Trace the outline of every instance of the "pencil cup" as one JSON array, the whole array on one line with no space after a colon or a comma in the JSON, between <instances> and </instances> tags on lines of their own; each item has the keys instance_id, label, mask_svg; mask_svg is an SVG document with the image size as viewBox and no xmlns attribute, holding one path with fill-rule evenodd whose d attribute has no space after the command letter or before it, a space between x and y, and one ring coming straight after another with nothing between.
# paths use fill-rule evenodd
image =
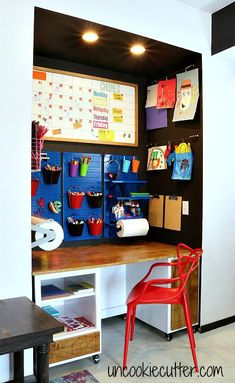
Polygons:
<instances>
[{"instance_id":1,"label":"pencil cup","mask_svg":"<svg viewBox=\"0 0 235 383\"><path fill-rule=\"evenodd\" d=\"M76 177L78 172L78 168L79 164L78 161L72 161L74 160L70 161L70 176L72 177Z\"/></svg>"},{"instance_id":2,"label":"pencil cup","mask_svg":"<svg viewBox=\"0 0 235 383\"><path fill-rule=\"evenodd\" d=\"M131 161L124 158L123 159L122 168L122 172L124 173L128 173L130 167Z\"/></svg>"},{"instance_id":3,"label":"pencil cup","mask_svg":"<svg viewBox=\"0 0 235 383\"><path fill-rule=\"evenodd\" d=\"M69 189L67 193L68 195L69 205L71 209L76 209L80 208L83 200L83 198L85 194L84 192L78 192L70 190Z\"/></svg>"},{"instance_id":4,"label":"pencil cup","mask_svg":"<svg viewBox=\"0 0 235 383\"><path fill-rule=\"evenodd\" d=\"M90 208L100 208L102 203L103 195L103 193L101 192L87 192L86 195L87 201Z\"/></svg>"},{"instance_id":5,"label":"pencil cup","mask_svg":"<svg viewBox=\"0 0 235 383\"><path fill-rule=\"evenodd\" d=\"M95 236L99 236L102 235L103 229L103 219L89 218L87 221L89 229L90 234Z\"/></svg>"},{"instance_id":6,"label":"pencil cup","mask_svg":"<svg viewBox=\"0 0 235 383\"><path fill-rule=\"evenodd\" d=\"M77 220L72 223L71 222L67 222L69 234L72 236L81 236L83 232L84 225L84 221L81 220Z\"/></svg>"},{"instance_id":7,"label":"pencil cup","mask_svg":"<svg viewBox=\"0 0 235 383\"><path fill-rule=\"evenodd\" d=\"M85 177L87 175L88 169L88 164L86 163L81 163L80 166L80 176Z\"/></svg>"},{"instance_id":8,"label":"pencil cup","mask_svg":"<svg viewBox=\"0 0 235 383\"><path fill-rule=\"evenodd\" d=\"M135 159L132 159L132 173L138 173L139 165L140 165L140 161Z\"/></svg>"},{"instance_id":9,"label":"pencil cup","mask_svg":"<svg viewBox=\"0 0 235 383\"><path fill-rule=\"evenodd\" d=\"M62 169L56 170L52 170L44 168L43 171L44 180L45 184L57 184L60 176L61 170Z\"/></svg>"}]
</instances>

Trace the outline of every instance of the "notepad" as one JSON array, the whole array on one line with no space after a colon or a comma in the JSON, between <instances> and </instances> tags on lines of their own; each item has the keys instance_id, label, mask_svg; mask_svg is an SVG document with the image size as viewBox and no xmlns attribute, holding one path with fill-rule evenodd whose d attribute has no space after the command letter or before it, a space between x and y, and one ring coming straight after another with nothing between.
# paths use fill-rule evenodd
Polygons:
<instances>
[{"instance_id":1,"label":"notepad","mask_svg":"<svg viewBox=\"0 0 235 383\"><path fill-rule=\"evenodd\" d=\"M162 195L158 195L158 196L150 200L149 207L149 213L148 217L149 225L152 227L157 227L162 228L163 226L163 214L164 196Z\"/></svg>"},{"instance_id":2,"label":"notepad","mask_svg":"<svg viewBox=\"0 0 235 383\"><path fill-rule=\"evenodd\" d=\"M165 205L164 224L164 228L167 229L172 230L181 231L181 215L182 197L180 196L166 196L165 199Z\"/></svg>"}]
</instances>

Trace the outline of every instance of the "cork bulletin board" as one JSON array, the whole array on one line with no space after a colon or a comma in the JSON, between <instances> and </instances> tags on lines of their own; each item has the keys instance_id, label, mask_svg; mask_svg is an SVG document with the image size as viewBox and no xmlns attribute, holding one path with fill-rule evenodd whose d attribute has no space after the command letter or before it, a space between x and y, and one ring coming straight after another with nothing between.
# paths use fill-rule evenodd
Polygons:
<instances>
[{"instance_id":1,"label":"cork bulletin board","mask_svg":"<svg viewBox=\"0 0 235 383\"><path fill-rule=\"evenodd\" d=\"M36 120L47 127L48 131L45 137L46 140L80 142L102 144L129 146L138 146L138 84L117 81L99 77L39 67L34 67L33 72L33 89L32 112L32 120Z\"/></svg>"}]
</instances>

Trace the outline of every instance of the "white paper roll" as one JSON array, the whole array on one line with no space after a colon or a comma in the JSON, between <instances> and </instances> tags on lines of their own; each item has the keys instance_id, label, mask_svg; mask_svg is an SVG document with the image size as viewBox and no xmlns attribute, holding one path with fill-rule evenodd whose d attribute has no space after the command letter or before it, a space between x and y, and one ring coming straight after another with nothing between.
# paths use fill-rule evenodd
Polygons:
<instances>
[{"instance_id":1,"label":"white paper roll","mask_svg":"<svg viewBox=\"0 0 235 383\"><path fill-rule=\"evenodd\" d=\"M39 218L39 219L36 224L40 224L40 227L42 227L45 229L53 231L56 237L52 240L39 245L40 248L44 250L49 250L47 251L53 250L60 246L64 238L64 234L63 229L60 224L53 220L50 220L46 221L42 219ZM35 233L35 239L36 241L44 237L44 234L37 231Z\"/></svg>"},{"instance_id":2,"label":"white paper roll","mask_svg":"<svg viewBox=\"0 0 235 383\"><path fill-rule=\"evenodd\" d=\"M119 238L126 237L139 236L143 236L147 234L149 230L149 225L148 221L144 218L140 218L138 219L118 220L116 225L119 230L118 230L117 234Z\"/></svg>"}]
</instances>

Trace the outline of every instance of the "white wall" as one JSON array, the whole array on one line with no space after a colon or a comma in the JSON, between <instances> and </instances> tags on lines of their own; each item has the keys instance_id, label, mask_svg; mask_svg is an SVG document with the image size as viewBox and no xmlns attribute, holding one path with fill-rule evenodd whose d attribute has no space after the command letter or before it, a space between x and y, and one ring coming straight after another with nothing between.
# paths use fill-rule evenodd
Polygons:
<instances>
[{"instance_id":1,"label":"white wall","mask_svg":"<svg viewBox=\"0 0 235 383\"><path fill-rule=\"evenodd\" d=\"M232 256L235 242L232 235L228 239L228 234L232 234L233 210L228 200L229 193L228 186L232 182L229 172L222 168L219 175L216 165L217 160L213 161L221 145L227 144L232 134L232 109L227 109L226 124L221 123L223 113L220 108L214 108L212 101L215 97L215 83L213 78L222 72L232 71L231 65L225 61L218 63L216 59L208 57L210 46L210 15L173 0L158 1L152 0L121 0L117 1L103 0L99 3L95 0L23 0L0 0L1 92L1 148L0 155L1 177L0 199L1 203L1 250L0 265L1 269L0 288L0 299L4 298L23 295L31 296L30 206L30 137L31 115L31 77L33 53L33 13L36 6L75 16L135 33L185 48L204 53L203 67L205 84L204 95L204 164L205 168L204 183L204 209L203 244L205 248L202 292L203 296L202 319L204 324L231 313L232 295L227 292L231 288L234 296L234 284L232 276L235 260ZM210 283L218 275L222 274L221 278L224 286L217 298L217 303L211 301L211 295L215 288ZM231 263L227 274L223 275L217 261L230 258ZM1 379L5 381L8 377L8 367L3 356L0 360ZM220 81L217 94L224 95L224 83ZM228 93L232 93L232 81L226 82ZM26 374L32 373L31 365L27 362ZM221 140L221 130L226 138L226 142ZM219 245L223 239L227 238L226 245ZM208 145L212 141L218 146ZM223 74L224 78L228 79L228 74ZM214 115L216 109L220 117ZM219 202L212 205L212 200ZM234 73L230 75L234 80ZM232 153L228 156L232 160Z\"/></svg>"},{"instance_id":2,"label":"white wall","mask_svg":"<svg viewBox=\"0 0 235 383\"><path fill-rule=\"evenodd\" d=\"M30 159L31 151L30 146L31 124L31 87L33 30L33 14L31 6L23 7L16 1L0 1L0 44L1 54L0 65L1 71L0 112L0 148L0 167L1 171L0 204L1 221L0 226L1 249L0 262L0 299L19 296L27 296L31 299L31 234L30 229L31 221L30 192ZM8 355L0 358L1 379L8 380Z\"/></svg>"},{"instance_id":3,"label":"white wall","mask_svg":"<svg viewBox=\"0 0 235 383\"><path fill-rule=\"evenodd\" d=\"M235 293L235 237L234 233L235 223L235 215L234 192L235 188L234 165L234 142L235 138L234 119L235 79L235 62L223 59L223 53L210 57L204 57L203 64L204 114L204 140L203 161L204 165L203 188L203 242L204 252L202 272L201 315L201 325L206 324L235 315L234 297Z\"/></svg>"}]
</instances>

